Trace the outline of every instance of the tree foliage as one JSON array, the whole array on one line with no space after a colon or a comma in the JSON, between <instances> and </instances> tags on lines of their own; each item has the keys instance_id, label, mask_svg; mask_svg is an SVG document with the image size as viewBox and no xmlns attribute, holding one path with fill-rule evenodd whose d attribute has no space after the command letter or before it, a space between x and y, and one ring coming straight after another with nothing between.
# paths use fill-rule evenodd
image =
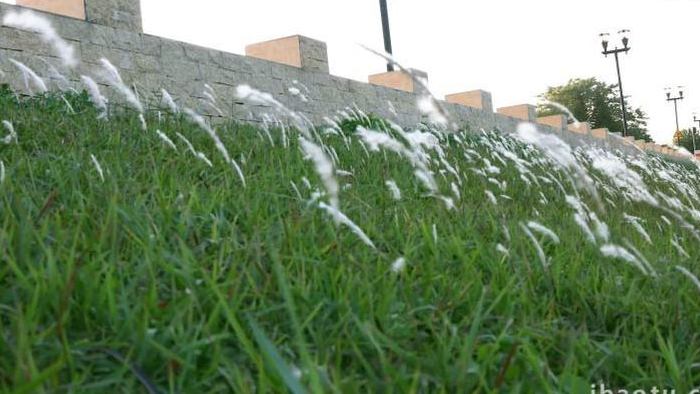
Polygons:
<instances>
[{"instance_id":1,"label":"tree foliage","mask_svg":"<svg viewBox=\"0 0 700 394\"><path fill-rule=\"evenodd\" d=\"M680 131L680 138L674 142L676 145L684 148L690 152L694 152L694 148L700 149L700 134L696 128L686 129ZM693 140L693 136L695 140L695 146Z\"/></svg>"},{"instance_id":2,"label":"tree foliage","mask_svg":"<svg viewBox=\"0 0 700 394\"><path fill-rule=\"evenodd\" d=\"M606 128L613 132L623 132L623 122L622 109L619 100L619 93L618 86L614 84L607 84L594 78L586 79L572 79L565 86L549 87L545 93L538 96L544 100L560 104L568 108L579 122L588 121L593 128ZM628 134L638 139L653 141L647 131L647 115L641 109L633 107L627 102ZM548 104L544 103L538 106L538 116L546 116L566 113L562 110Z\"/></svg>"}]
</instances>

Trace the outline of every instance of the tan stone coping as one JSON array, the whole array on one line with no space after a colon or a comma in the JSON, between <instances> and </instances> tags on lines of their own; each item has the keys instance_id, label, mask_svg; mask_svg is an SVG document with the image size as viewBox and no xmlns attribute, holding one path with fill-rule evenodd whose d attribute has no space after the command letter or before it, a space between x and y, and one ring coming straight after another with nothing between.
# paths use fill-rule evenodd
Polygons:
<instances>
[{"instance_id":1,"label":"tan stone coping","mask_svg":"<svg viewBox=\"0 0 700 394\"><path fill-rule=\"evenodd\" d=\"M451 103L469 107L481 109L489 112L493 112L492 96L489 92L482 90L472 90L474 91L469 91L451 94L445 96L445 101Z\"/></svg>"},{"instance_id":2,"label":"tan stone coping","mask_svg":"<svg viewBox=\"0 0 700 394\"><path fill-rule=\"evenodd\" d=\"M526 104L512 106L499 108L497 111L500 114L511 117L531 122L535 122L537 118L536 113L536 108L534 105Z\"/></svg>"},{"instance_id":3,"label":"tan stone coping","mask_svg":"<svg viewBox=\"0 0 700 394\"><path fill-rule=\"evenodd\" d=\"M552 116L538 117L537 119L537 123L550 126L560 130L565 130L568 124L568 120L567 116L563 115L550 115Z\"/></svg>"},{"instance_id":4,"label":"tan stone coping","mask_svg":"<svg viewBox=\"0 0 700 394\"><path fill-rule=\"evenodd\" d=\"M368 79L369 83L375 85L382 86L407 92L415 92L415 84L413 79L410 74L402 71L392 71L378 74L370 75Z\"/></svg>"},{"instance_id":5,"label":"tan stone coping","mask_svg":"<svg viewBox=\"0 0 700 394\"><path fill-rule=\"evenodd\" d=\"M591 127L589 123L587 122L579 122L578 124L574 123L568 125L568 130L575 133L588 135L591 131Z\"/></svg>"},{"instance_id":6,"label":"tan stone coping","mask_svg":"<svg viewBox=\"0 0 700 394\"><path fill-rule=\"evenodd\" d=\"M609 134L609 130L606 128L597 128L599 129L595 129L591 130L591 136L598 139L607 139Z\"/></svg>"},{"instance_id":7,"label":"tan stone coping","mask_svg":"<svg viewBox=\"0 0 700 394\"><path fill-rule=\"evenodd\" d=\"M302 66L302 60L300 40L298 35L292 36L266 41L245 46L245 54L248 56L301 68Z\"/></svg>"},{"instance_id":8,"label":"tan stone coping","mask_svg":"<svg viewBox=\"0 0 700 394\"><path fill-rule=\"evenodd\" d=\"M16 0L16 5L30 8L51 13L70 17L83 20L86 19L84 0Z\"/></svg>"}]
</instances>

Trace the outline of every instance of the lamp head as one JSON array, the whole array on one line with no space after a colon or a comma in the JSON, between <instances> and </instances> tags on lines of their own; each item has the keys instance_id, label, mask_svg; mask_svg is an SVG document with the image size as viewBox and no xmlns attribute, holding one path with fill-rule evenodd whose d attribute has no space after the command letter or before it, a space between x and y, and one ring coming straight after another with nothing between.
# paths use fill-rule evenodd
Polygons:
<instances>
[{"instance_id":1,"label":"lamp head","mask_svg":"<svg viewBox=\"0 0 700 394\"><path fill-rule=\"evenodd\" d=\"M602 45L605 53L606 51L607 53L609 46L609 42L608 38L610 34L608 33L602 33L598 35L600 36L602 40Z\"/></svg>"}]
</instances>

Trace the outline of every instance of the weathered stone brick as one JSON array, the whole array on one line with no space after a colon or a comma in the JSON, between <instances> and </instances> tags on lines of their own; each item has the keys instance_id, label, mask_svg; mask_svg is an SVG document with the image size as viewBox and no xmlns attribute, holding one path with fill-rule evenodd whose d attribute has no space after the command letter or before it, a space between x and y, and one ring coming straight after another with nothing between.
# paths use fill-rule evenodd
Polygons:
<instances>
[{"instance_id":1,"label":"weathered stone brick","mask_svg":"<svg viewBox=\"0 0 700 394\"><path fill-rule=\"evenodd\" d=\"M88 21L99 24L135 32L142 32L142 26L141 9L139 0L85 0L85 5L86 17Z\"/></svg>"}]
</instances>

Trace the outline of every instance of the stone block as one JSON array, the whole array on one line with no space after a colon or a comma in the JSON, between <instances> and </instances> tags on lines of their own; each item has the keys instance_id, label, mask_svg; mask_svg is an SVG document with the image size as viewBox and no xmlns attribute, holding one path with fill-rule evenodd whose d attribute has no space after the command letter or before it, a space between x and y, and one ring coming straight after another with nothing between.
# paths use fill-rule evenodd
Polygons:
<instances>
[{"instance_id":1,"label":"stone block","mask_svg":"<svg viewBox=\"0 0 700 394\"><path fill-rule=\"evenodd\" d=\"M139 53L133 53L133 61L137 70L141 72L148 73L157 72L161 70L161 66L159 57L147 55Z\"/></svg>"},{"instance_id":2,"label":"stone block","mask_svg":"<svg viewBox=\"0 0 700 394\"><path fill-rule=\"evenodd\" d=\"M85 0L85 12L86 20L90 22L115 28L139 33L143 31L142 22L140 0Z\"/></svg>"},{"instance_id":3,"label":"stone block","mask_svg":"<svg viewBox=\"0 0 700 394\"><path fill-rule=\"evenodd\" d=\"M160 56L161 52L161 47L163 40L162 38L155 36L145 34L141 35L142 41L142 51L144 55Z\"/></svg>"},{"instance_id":4,"label":"stone block","mask_svg":"<svg viewBox=\"0 0 700 394\"><path fill-rule=\"evenodd\" d=\"M197 63L184 60L181 60L177 62L167 62L162 59L162 71L164 75L176 79L181 79L187 81L201 81L202 77Z\"/></svg>"},{"instance_id":5,"label":"stone block","mask_svg":"<svg viewBox=\"0 0 700 394\"><path fill-rule=\"evenodd\" d=\"M82 57L82 61L87 63L94 64L98 64L100 59L106 55L107 51L107 47L84 42L79 45L80 46Z\"/></svg>"},{"instance_id":6,"label":"stone block","mask_svg":"<svg viewBox=\"0 0 700 394\"><path fill-rule=\"evenodd\" d=\"M481 109L488 112L493 112L492 96L491 93L481 90L474 90L465 92L446 95L445 100L449 103L458 104L464 106Z\"/></svg>"},{"instance_id":7,"label":"stone block","mask_svg":"<svg viewBox=\"0 0 700 394\"><path fill-rule=\"evenodd\" d=\"M117 30L103 28L105 27L100 27L100 29L104 30L109 40L109 45L119 49L131 51L141 52L143 47L142 38L142 34L133 31L117 29Z\"/></svg>"},{"instance_id":8,"label":"stone block","mask_svg":"<svg viewBox=\"0 0 700 394\"><path fill-rule=\"evenodd\" d=\"M551 115L553 116L539 117L537 119L537 123L549 126L554 128L560 131L566 130L568 126L568 118L564 115Z\"/></svg>"},{"instance_id":9,"label":"stone block","mask_svg":"<svg viewBox=\"0 0 700 394\"><path fill-rule=\"evenodd\" d=\"M59 15L85 20L85 6L83 0L16 0L17 5L42 11Z\"/></svg>"},{"instance_id":10,"label":"stone block","mask_svg":"<svg viewBox=\"0 0 700 394\"><path fill-rule=\"evenodd\" d=\"M303 36L298 36L300 44L300 50L302 62L302 69L312 71L328 74L329 72L329 63L326 43Z\"/></svg>"},{"instance_id":11,"label":"stone block","mask_svg":"<svg viewBox=\"0 0 700 394\"><path fill-rule=\"evenodd\" d=\"M185 57L190 60L197 62L201 64L210 62L212 61L211 54L212 50L204 47L193 45L184 46Z\"/></svg>"},{"instance_id":12,"label":"stone block","mask_svg":"<svg viewBox=\"0 0 700 394\"><path fill-rule=\"evenodd\" d=\"M578 123L573 123L568 125L568 130L574 133L582 134L587 135L591 132L591 127L589 123L587 122L580 122Z\"/></svg>"},{"instance_id":13,"label":"stone block","mask_svg":"<svg viewBox=\"0 0 700 394\"><path fill-rule=\"evenodd\" d=\"M536 113L536 107L532 105L528 104L524 104L500 108L496 111L500 114L513 118L530 122L536 122L537 118Z\"/></svg>"},{"instance_id":14,"label":"stone block","mask_svg":"<svg viewBox=\"0 0 700 394\"><path fill-rule=\"evenodd\" d=\"M329 73L327 49L326 44L320 41L298 35L253 44L246 46L245 50L246 56L257 58L300 68L310 71Z\"/></svg>"},{"instance_id":15,"label":"stone block","mask_svg":"<svg viewBox=\"0 0 700 394\"><path fill-rule=\"evenodd\" d=\"M132 52L124 50L118 49L109 49L102 55L107 59L117 68L120 72L124 70L137 71L136 68Z\"/></svg>"},{"instance_id":16,"label":"stone block","mask_svg":"<svg viewBox=\"0 0 700 394\"><path fill-rule=\"evenodd\" d=\"M403 91L412 93L416 90L415 83L410 74L402 71L394 71L371 75L368 78L370 84L374 85L381 86Z\"/></svg>"},{"instance_id":17,"label":"stone block","mask_svg":"<svg viewBox=\"0 0 700 394\"><path fill-rule=\"evenodd\" d=\"M40 53L45 50L46 46L45 45L36 34L8 27L0 27L0 49L7 49L15 51L24 51L34 53Z\"/></svg>"},{"instance_id":18,"label":"stone block","mask_svg":"<svg viewBox=\"0 0 700 394\"><path fill-rule=\"evenodd\" d=\"M419 78L423 80L423 83L427 85L428 81L428 74L423 71L411 69L411 74L404 71L389 71L384 73L369 75L369 83L373 85L399 90L411 93L419 93L423 88L416 82L414 78Z\"/></svg>"},{"instance_id":19,"label":"stone block","mask_svg":"<svg viewBox=\"0 0 700 394\"><path fill-rule=\"evenodd\" d=\"M599 129L595 129L591 130L591 136L598 139L603 139L603 140L608 138L609 130L606 128L597 128Z\"/></svg>"}]
</instances>

